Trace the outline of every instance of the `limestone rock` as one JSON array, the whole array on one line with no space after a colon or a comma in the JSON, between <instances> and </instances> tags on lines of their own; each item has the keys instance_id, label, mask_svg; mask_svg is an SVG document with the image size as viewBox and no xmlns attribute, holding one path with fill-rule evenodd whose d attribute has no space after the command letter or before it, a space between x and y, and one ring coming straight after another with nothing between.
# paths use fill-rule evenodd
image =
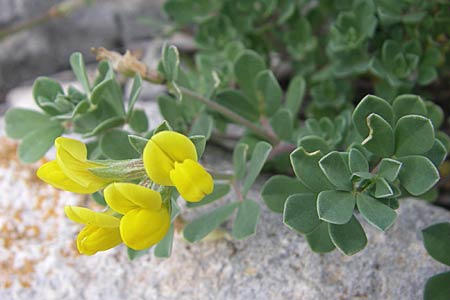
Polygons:
<instances>
[{"instance_id":1,"label":"limestone rock","mask_svg":"<svg viewBox=\"0 0 450 300\"><path fill-rule=\"evenodd\" d=\"M152 27L141 23L138 18L149 17L157 20L161 18L160 8L161 0L150 1L142 0L123 1L115 0L98 0L94 5L77 10L69 16L49 22L31 29L8 37L0 41L0 103L4 98L7 90L26 80L32 80L39 75L50 74L68 68L70 54L78 50L86 55L86 61L94 61L95 57L90 54L90 48L103 46L112 49L131 47L132 44L143 39L148 39L156 34ZM39 0L0 0L0 27L5 28L45 13L49 7L60 1Z\"/></svg>"}]
</instances>

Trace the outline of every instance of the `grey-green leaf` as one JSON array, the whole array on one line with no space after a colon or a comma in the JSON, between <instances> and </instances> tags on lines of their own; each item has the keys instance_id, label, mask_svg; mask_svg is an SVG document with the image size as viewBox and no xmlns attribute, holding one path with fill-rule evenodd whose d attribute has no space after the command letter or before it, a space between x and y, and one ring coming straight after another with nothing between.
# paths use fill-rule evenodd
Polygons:
<instances>
[{"instance_id":1,"label":"grey-green leaf","mask_svg":"<svg viewBox=\"0 0 450 300\"><path fill-rule=\"evenodd\" d=\"M395 128L395 139L396 149L395 154L398 156L404 156L409 155L422 154L431 149L435 140L434 129L430 120L425 117L417 115L410 115L400 118L398 121Z\"/></svg>"},{"instance_id":2,"label":"grey-green leaf","mask_svg":"<svg viewBox=\"0 0 450 300\"><path fill-rule=\"evenodd\" d=\"M394 134L392 127L383 118L376 114L370 114L367 120L367 125L369 128L369 134L362 144L365 148L374 154L383 157L388 157L393 154L395 149Z\"/></svg>"},{"instance_id":3,"label":"grey-green leaf","mask_svg":"<svg viewBox=\"0 0 450 300\"><path fill-rule=\"evenodd\" d=\"M353 215L348 223L340 225L334 224L329 224L329 232L331 239L334 244L343 254L348 255L352 255L360 251L366 247L367 243L367 238L363 228L357 219Z\"/></svg>"},{"instance_id":4,"label":"grey-green leaf","mask_svg":"<svg viewBox=\"0 0 450 300\"><path fill-rule=\"evenodd\" d=\"M428 100L425 104L427 108L427 115L426 115L432 122L435 129L438 129L442 124L444 120L444 113L442 108L438 105Z\"/></svg>"},{"instance_id":5,"label":"grey-green leaf","mask_svg":"<svg viewBox=\"0 0 450 300\"><path fill-rule=\"evenodd\" d=\"M270 120L270 124L276 134L280 139L285 140L290 140L292 136L293 130L293 118L291 113L289 110L282 108L275 113Z\"/></svg>"},{"instance_id":6,"label":"grey-green leaf","mask_svg":"<svg viewBox=\"0 0 450 300\"><path fill-rule=\"evenodd\" d=\"M427 116L427 109L425 104L421 97L416 95L405 94L399 96L394 100L392 105L394 110L395 118L396 121L402 117L408 115L416 115Z\"/></svg>"},{"instance_id":7,"label":"grey-green leaf","mask_svg":"<svg viewBox=\"0 0 450 300\"><path fill-rule=\"evenodd\" d=\"M159 125L154 128L153 132L150 136L149 138L153 135L159 132L166 131L171 131L173 130L169 123L165 120L164 119Z\"/></svg>"},{"instance_id":8,"label":"grey-green leaf","mask_svg":"<svg viewBox=\"0 0 450 300\"><path fill-rule=\"evenodd\" d=\"M132 113L130 118L128 122L130 127L136 132L142 133L148 130L149 124L146 112L144 110L140 109L134 109Z\"/></svg>"},{"instance_id":9,"label":"grey-green leaf","mask_svg":"<svg viewBox=\"0 0 450 300\"><path fill-rule=\"evenodd\" d=\"M322 157L321 151L317 151L310 153L305 151L304 148L301 147L291 153L290 158L292 167L297 177L308 187L314 192L319 192L325 190L329 190L334 189L334 187L323 173L319 165L319 161Z\"/></svg>"},{"instance_id":10,"label":"grey-green leaf","mask_svg":"<svg viewBox=\"0 0 450 300\"><path fill-rule=\"evenodd\" d=\"M424 300L448 300L448 296L450 295L450 272L445 272L436 275L430 278L427 282L425 286L424 295Z\"/></svg>"},{"instance_id":11,"label":"grey-green leaf","mask_svg":"<svg viewBox=\"0 0 450 300\"><path fill-rule=\"evenodd\" d=\"M206 140L205 136L201 135L196 135L194 136L190 136L189 138L193 143L196 149L197 155L199 159L201 158L204 152L206 145Z\"/></svg>"},{"instance_id":12,"label":"grey-green leaf","mask_svg":"<svg viewBox=\"0 0 450 300\"><path fill-rule=\"evenodd\" d=\"M105 207L107 206L107 204L101 192L96 192L91 195L92 200L96 202L98 204Z\"/></svg>"},{"instance_id":13,"label":"grey-green leaf","mask_svg":"<svg viewBox=\"0 0 450 300\"><path fill-rule=\"evenodd\" d=\"M202 135L206 137L208 140L210 136L213 128L213 119L210 115L206 114L201 114L193 123L189 134L192 135Z\"/></svg>"},{"instance_id":14,"label":"grey-green leaf","mask_svg":"<svg viewBox=\"0 0 450 300\"><path fill-rule=\"evenodd\" d=\"M127 118L129 118L132 111L133 111L135 103L136 103L142 90L142 79L140 75L136 75L134 78L130 94L128 102L128 105Z\"/></svg>"},{"instance_id":15,"label":"grey-green leaf","mask_svg":"<svg viewBox=\"0 0 450 300\"><path fill-rule=\"evenodd\" d=\"M375 190L374 194L376 198L381 198L392 197L394 196L394 192L393 190L387 181L382 177L378 177L375 184Z\"/></svg>"},{"instance_id":16,"label":"grey-green leaf","mask_svg":"<svg viewBox=\"0 0 450 300\"><path fill-rule=\"evenodd\" d=\"M233 213L235 209L238 204L237 202L233 202L220 207L206 214L201 216L185 226L183 233L184 238L188 241L192 243L196 242L202 239L212 231L219 226Z\"/></svg>"},{"instance_id":17,"label":"grey-green leaf","mask_svg":"<svg viewBox=\"0 0 450 300\"><path fill-rule=\"evenodd\" d=\"M335 246L332 241L329 234L328 223L322 221L319 226L311 233L306 235L305 237L312 251L319 253L326 253L334 250Z\"/></svg>"},{"instance_id":18,"label":"grey-green leaf","mask_svg":"<svg viewBox=\"0 0 450 300\"><path fill-rule=\"evenodd\" d=\"M439 140L436 138L432 148L425 153L423 155L431 160L436 167L438 168L442 163L445 159L447 155L447 150L443 143Z\"/></svg>"},{"instance_id":19,"label":"grey-green leaf","mask_svg":"<svg viewBox=\"0 0 450 300\"><path fill-rule=\"evenodd\" d=\"M125 159L136 158L139 156L138 152L130 145L128 137L129 134L125 131L114 129L107 132L101 136L99 144L103 154L109 158L119 160Z\"/></svg>"},{"instance_id":20,"label":"grey-green leaf","mask_svg":"<svg viewBox=\"0 0 450 300\"><path fill-rule=\"evenodd\" d=\"M331 183L339 189L348 191L352 189L351 176L350 170L346 162L341 154L337 150L329 153L319 160L319 164L321 169Z\"/></svg>"},{"instance_id":21,"label":"grey-green leaf","mask_svg":"<svg viewBox=\"0 0 450 300\"><path fill-rule=\"evenodd\" d=\"M319 193L317 203L317 211L320 219L330 223L337 224L344 224L348 222L352 216L355 205L355 196L350 192L342 191L330 190L328 191L323 191Z\"/></svg>"},{"instance_id":22,"label":"grey-green leaf","mask_svg":"<svg viewBox=\"0 0 450 300\"><path fill-rule=\"evenodd\" d=\"M85 67L85 65L82 54L78 52L74 52L70 57L70 64L73 71L77 79L81 84L83 87L84 91L88 94L89 94L91 89L90 86Z\"/></svg>"},{"instance_id":23,"label":"grey-green leaf","mask_svg":"<svg viewBox=\"0 0 450 300\"><path fill-rule=\"evenodd\" d=\"M227 89L219 93L218 93L215 100L220 104L224 106L245 118L251 121L257 121L259 117L258 107L255 102L251 100L248 96L244 95L241 91L229 89Z\"/></svg>"},{"instance_id":24,"label":"grey-green leaf","mask_svg":"<svg viewBox=\"0 0 450 300\"><path fill-rule=\"evenodd\" d=\"M179 66L179 61L180 63L178 49L174 46L169 46L165 45L163 46L162 55L162 60L161 60L164 71L164 74L165 78L168 82L172 82L176 80L178 76Z\"/></svg>"},{"instance_id":25,"label":"grey-green leaf","mask_svg":"<svg viewBox=\"0 0 450 300\"><path fill-rule=\"evenodd\" d=\"M172 223L168 231L162 240L155 246L154 251L154 255L157 257L162 258L166 258L170 257L172 250L174 231L174 226Z\"/></svg>"},{"instance_id":26,"label":"grey-green leaf","mask_svg":"<svg viewBox=\"0 0 450 300\"><path fill-rule=\"evenodd\" d=\"M258 73L265 70L265 64L263 60L260 55L255 52L250 50L246 50L238 57L234 64L234 73L237 79L239 85L246 95L251 98L256 100L255 89L255 79Z\"/></svg>"},{"instance_id":27,"label":"grey-green leaf","mask_svg":"<svg viewBox=\"0 0 450 300\"><path fill-rule=\"evenodd\" d=\"M422 230L424 245L428 253L436 260L450 267L450 222L443 222L441 223L434 224Z\"/></svg>"},{"instance_id":28,"label":"grey-green leaf","mask_svg":"<svg viewBox=\"0 0 450 300\"><path fill-rule=\"evenodd\" d=\"M142 250L135 250L131 248L127 247L127 255L129 260L132 261L147 254L149 252L150 248L149 248Z\"/></svg>"},{"instance_id":29,"label":"grey-green leaf","mask_svg":"<svg viewBox=\"0 0 450 300\"><path fill-rule=\"evenodd\" d=\"M18 148L18 155L20 160L25 163L32 163L37 161L46 154L47 151L51 148L54 143L54 140L58 137L64 132L64 128L57 122L53 122L48 126L42 127L28 133L23 139Z\"/></svg>"},{"instance_id":30,"label":"grey-green leaf","mask_svg":"<svg viewBox=\"0 0 450 300\"><path fill-rule=\"evenodd\" d=\"M283 216L283 221L286 226L295 231L302 234L307 234L311 233L319 226L321 222L317 213L317 195L310 193L304 193L300 194L294 194L289 196L285 204Z\"/></svg>"},{"instance_id":31,"label":"grey-green leaf","mask_svg":"<svg viewBox=\"0 0 450 300\"><path fill-rule=\"evenodd\" d=\"M283 212L286 200L289 196L294 194L309 193L311 192L302 182L295 178L293 178L283 175L275 175L268 180L264 185L262 189L261 194L263 200L270 210L279 213Z\"/></svg>"},{"instance_id":32,"label":"grey-green leaf","mask_svg":"<svg viewBox=\"0 0 450 300\"><path fill-rule=\"evenodd\" d=\"M272 148L272 146L266 142L262 141L257 143L251 157L250 162L248 168L248 172L243 184L242 194L245 196L261 171Z\"/></svg>"},{"instance_id":33,"label":"grey-green leaf","mask_svg":"<svg viewBox=\"0 0 450 300\"><path fill-rule=\"evenodd\" d=\"M99 134L113 128L118 127L124 124L125 120L124 117L118 116L117 116L105 120L103 121L95 127L92 131L88 133L83 135L84 138L91 137Z\"/></svg>"},{"instance_id":34,"label":"grey-green leaf","mask_svg":"<svg viewBox=\"0 0 450 300\"><path fill-rule=\"evenodd\" d=\"M243 143L239 143L235 148L233 152L233 165L234 175L237 180L243 179L246 173L246 168L247 152L249 147L247 144Z\"/></svg>"},{"instance_id":35,"label":"grey-green leaf","mask_svg":"<svg viewBox=\"0 0 450 300\"><path fill-rule=\"evenodd\" d=\"M256 232L257 224L259 219L260 211L260 206L254 200L247 199L239 203L237 215L233 225L232 234L234 238L239 240L244 239L252 235Z\"/></svg>"},{"instance_id":36,"label":"grey-green leaf","mask_svg":"<svg viewBox=\"0 0 450 300\"><path fill-rule=\"evenodd\" d=\"M374 113L380 116L392 126L394 119L394 115L393 110L390 104L385 100L381 98L372 95L368 95L364 97L355 109L352 116L355 127L359 133L362 137L366 137L369 133L369 129L366 122L366 118L371 114Z\"/></svg>"},{"instance_id":37,"label":"grey-green leaf","mask_svg":"<svg viewBox=\"0 0 450 300\"><path fill-rule=\"evenodd\" d=\"M133 135L128 135L128 140L130 144L139 154L143 154L144 149L147 144L148 140L148 139L139 136Z\"/></svg>"},{"instance_id":38,"label":"grey-green leaf","mask_svg":"<svg viewBox=\"0 0 450 300\"><path fill-rule=\"evenodd\" d=\"M398 158L398 160L403 164L399 174L400 183L409 193L415 196L421 195L426 192L434 186L439 180L439 172L433 164L428 158L421 156L415 155Z\"/></svg>"},{"instance_id":39,"label":"grey-green leaf","mask_svg":"<svg viewBox=\"0 0 450 300\"><path fill-rule=\"evenodd\" d=\"M399 202L397 198L381 198L376 200L391 208L395 210L399 208Z\"/></svg>"},{"instance_id":40,"label":"grey-green leaf","mask_svg":"<svg viewBox=\"0 0 450 300\"><path fill-rule=\"evenodd\" d=\"M297 116L302 104L304 97L306 88L306 84L305 79L301 76L296 76L290 81L286 95L285 104L286 108L291 112L292 116Z\"/></svg>"},{"instance_id":41,"label":"grey-green leaf","mask_svg":"<svg viewBox=\"0 0 450 300\"><path fill-rule=\"evenodd\" d=\"M5 115L5 130L7 135L11 138L16 139L20 139L24 138L27 134L39 128L46 127L52 124L50 117L46 115L36 111L23 108L12 108L7 111Z\"/></svg>"},{"instance_id":42,"label":"grey-green leaf","mask_svg":"<svg viewBox=\"0 0 450 300\"><path fill-rule=\"evenodd\" d=\"M322 153L325 154L329 152L330 152L330 148L326 141L321 137L314 135L309 135L303 137L298 140L298 146L303 148L307 151L311 153L318 150Z\"/></svg>"},{"instance_id":43,"label":"grey-green leaf","mask_svg":"<svg viewBox=\"0 0 450 300\"><path fill-rule=\"evenodd\" d=\"M117 116L125 116L125 112L123 102L123 98L121 89L117 81L113 77L99 84L93 89L91 97L91 102L96 105L99 105L101 101L107 103Z\"/></svg>"},{"instance_id":44,"label":"grey-green leaf","mask_svg":"<svg viewBox=\"0 0 450 300\"><path fill-rule=\"evenodd\" d=\"M32 89L32 94L35 101L38 106L47 113L51 115L54 115L58 113L58 110L55 108L42 105L43 101L47 102L52 105L56 99L57 95L64 95L64 92L60 84L56 81L50 78L46 77L38 77L34 82Z\"/></svg>"},{"instance_id":45,"label":"grey-green leaf","mask_svg":"<svg viewBox=\"0 0 450 300\"><path fill-rule=\"evenodd\" d=\"M281 104L282 90L277 80L271 70L265 70L258 73L256 79L255 85L257 98L260 105L265 108L265 112L267 116L271 116L277 111Z\"/></svg>"},{"instance_id":46,"label":"grey-green leaf","mask_svg":"<svg viewBox=\"0 0 450 300\"><path fill-rule=\"evenodd\" d=\"M167 95L162 95L158 97L158 103L159 109L161 114L168 123L172 124L173 127L179 129L183 129L187 127L186 122L184 118L183 113L182 103L171 97Z\"/></svg>"},{"instance_id":47,"label":"grey-green leaf","mask_svg":"<svg viewBox=\"0 0 450 300\"><path fill-rule=\"evenodd\" d=\"M382 231L386 231L395 221L397 216L396 212L388 206L383 204L375 199L365 194L358 194L356 200L357 198L357 207L361 214L369 223L377 228Z\"/></svg>"},{"instance_id":48,"label":"grey-green leaf","mask_svg":"<svg viewBox=\"0 0 450 300\"><path fill-rule=\"evenodd\" d=\"M351 173L362 172L368 172L369 170L369 164L365 156L360 151L355 148L352 148L349 153L349 166Z\"/></svg>"},{"instance_id":49,"label":"grey-green leaf","mask_svg":"<svg viewBox=\"0 0 450 300\"><path fill-rule=\"evenodd\" d=\"M397 177L399 173L402 166L402 163L396 160L388 158L383 158L380 163L379 168L377 173L382 176L387 180L392 183Z\"/></svg>"}]
</instances>

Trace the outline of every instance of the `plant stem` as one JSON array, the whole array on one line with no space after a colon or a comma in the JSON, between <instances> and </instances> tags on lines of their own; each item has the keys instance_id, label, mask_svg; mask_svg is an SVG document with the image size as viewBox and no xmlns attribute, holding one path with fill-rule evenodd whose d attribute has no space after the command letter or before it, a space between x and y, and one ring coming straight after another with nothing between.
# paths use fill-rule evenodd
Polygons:
<instances>
[{"instance_id":1,"label":"plant stem","mask_svg":"<svg viewBox=\"0 0 450 300\"><path fill-rule=\"evenodd\" d=\"M283 142L281 142L273 148L269 155L268 160L272 159L277 156L284 153L290 153L296 149L298 147L294 144Z\"/></svg>"},{"instance_id":2,"label":"plant stem","mask_svg":"<svg viewBox=\"0 0 450 300\"><path fill-rule=\"evenodd\" d=\"M255 134L271 143L273 147L277 145L281 142L270 127L270 125L266 126L262 123L256 124L248 120L224 106L207 98L196 92L184 87L179 86L177 87L181 94L189 97L204 104L210 109L215 111L235 122L247 128ZM120 73L126 73L126 71L131 70L141 75L142 79L151 83L158 84L164 84L165 82L164 78L157 72L153 70L149 70L145 65L134 58L128 52L123 56L118 53L102 48L97 49L93 48L92 51L97 56L97 60L102 59L106 59L112 62L115 70ZM124 63L124 61L128 53L128 61ZM123 62L121 67L119 62ZM168 83L169 87L172 83ZM136 69L142 69L140 71Z\"/></svg>"},{"instance_id":3,"label":"plant stem","mask_svg":"<svg viewBox=\"0 0 450 300\"><path fill-rule=\"evenodd\" d=\"M240 202L244 201L243 195L242 194L240 188L239 182L234 179L231 182L231 184L234 190L238 201Z\"/></svg>"},{"instance_id":4,"label":"plant stem","mask_svg":"<svg viewBox=\"0 0 450 300\"><path fill-rule=\"evenodd\" d=\"M0 31L0 40L1 40L8 36L24 30L26 30L39 25L47 22L51 20L63 17L68 15L77 9L85 5L87 1L85 0L68 0L53 6L45 13L43 15L27 20L23 22Z\"/></svg>"},{"instance_id":5,"label":"plant stem","mask_svg":"<svg viewBox=\"0 0 450 300\"><path fill-rule=\"evenodd\" d=\"M234 179L234 178L233 174L227 173L221 173L213 171L214 170L207 169L208 173L210 173L213 178L219 180L228 180L230 181Z\"/></svg>"},{"instance_id":6,"label":"plant stem","mask_svg":"<svg viewBox=\"0 0 450 300\"><path fill-rule=\"evenodd\" d=\"M195 92L183 87L178 87L181 93L190 97L204 104L209 108L215 111L220 113L230 119L244 126L250 130L255 134L267 140L273 145L277 145L280 141L277 137L257 125L242 117L234 112L223 106L206 98L199 94Z\"/></svg>"}]
</instances>

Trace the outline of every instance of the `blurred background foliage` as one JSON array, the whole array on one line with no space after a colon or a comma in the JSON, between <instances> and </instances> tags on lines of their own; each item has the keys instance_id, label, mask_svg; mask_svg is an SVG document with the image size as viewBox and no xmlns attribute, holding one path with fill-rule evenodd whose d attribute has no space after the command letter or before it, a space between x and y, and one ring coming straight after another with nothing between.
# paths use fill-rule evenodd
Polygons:
<instances>
[{"instance_id":1,"label":"blurred background foliage","mask_svg":"<svg viewBox=\"0 0 450 300\"><path fill-rule=\"evenodd\" d=\"M177 25L176 31L182 31L194 36L198 51L192 59L198 70L215 70L222 76L220 84L224 87L232 86L235 81L230 68L240 48L248 48L260 54L284 87L297 75L303 76L307 86L306 96L310 99L305 114L309 117L335 116L368 92L392 100L401 93L418 93L444 106L448 102L443 88L449 77L449 52L450 4L444 0L421 1L417 0L385 1L381 0L311 1L269 0L244 2L235 0L217 1L169 0L164 3L164 11Z\"/></svg>"}]
</instances>

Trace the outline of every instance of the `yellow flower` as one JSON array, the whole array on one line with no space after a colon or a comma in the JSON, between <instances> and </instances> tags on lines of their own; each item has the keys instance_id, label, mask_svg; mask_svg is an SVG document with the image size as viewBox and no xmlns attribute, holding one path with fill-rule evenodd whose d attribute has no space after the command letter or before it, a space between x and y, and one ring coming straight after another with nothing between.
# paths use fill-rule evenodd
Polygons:
<instances>
[{"instance_id":1,"label":"yellow flower","mask_svg":"<svg viewBox=\"0 0 450 300\"><path fill-rule=\"evenodd\" d=\"M87 161L87 150L86 145L79 141L72 139L63 137L59 137L55 140L56 156L56 160L46 163L39 168L37 172L38 177L45 182L59 189L65 190L76 193L85 194L91 194L103 188L113 180L97 177L87 169L101 167L105 165Z\"/></svg>"},{"instance_id":2,"label":"yellow flower","mask_svg":"<svg viewBox=\"0 0 450 300\"><path fill-rule=\"evenodd\" d=\"M161 196L158 192L151 190L139 185L128 183L112 183L104 191L105 200L111 209L119 213L124 215L120 221L120 232L123 242L129 247L136 250L142 250L148 248L162 240L166 234L170 226L170 216L167 207L163 206Z\"/></svg>"},{"instance_id":3,"label":"yellow flower","mask_svg":"<svg viewBox=\"0 0 450 300\"><path fill-rule=\"evenodd\" d=\"M163 131L154 135L149 141L144 149L143 158L145 168L148 175L151 180L158 184L166 186L175 186L183 198L188 201L195 202L199 201L205 196L213 191L213 180L211 176L197 161L197 153L194 145L190 139L179 133L172 131Z\"/></svg>"},{"instance_id":4,"label":"yellow flower","mask_svg":"<svg viewBox=\"0 0 450 300\"><path fill-rule=\"evenodd\" d=\"M87 225L80 231L80 232L77 238L77 247L80 253L87 255L92 255L100 251L104 251L119 245L122 241L119 230L120 220L114 216L104 213L95 212L87 208L72 206L66 206L64 209L68 218L75 222Z\"/></svg>"}]
</instances>

